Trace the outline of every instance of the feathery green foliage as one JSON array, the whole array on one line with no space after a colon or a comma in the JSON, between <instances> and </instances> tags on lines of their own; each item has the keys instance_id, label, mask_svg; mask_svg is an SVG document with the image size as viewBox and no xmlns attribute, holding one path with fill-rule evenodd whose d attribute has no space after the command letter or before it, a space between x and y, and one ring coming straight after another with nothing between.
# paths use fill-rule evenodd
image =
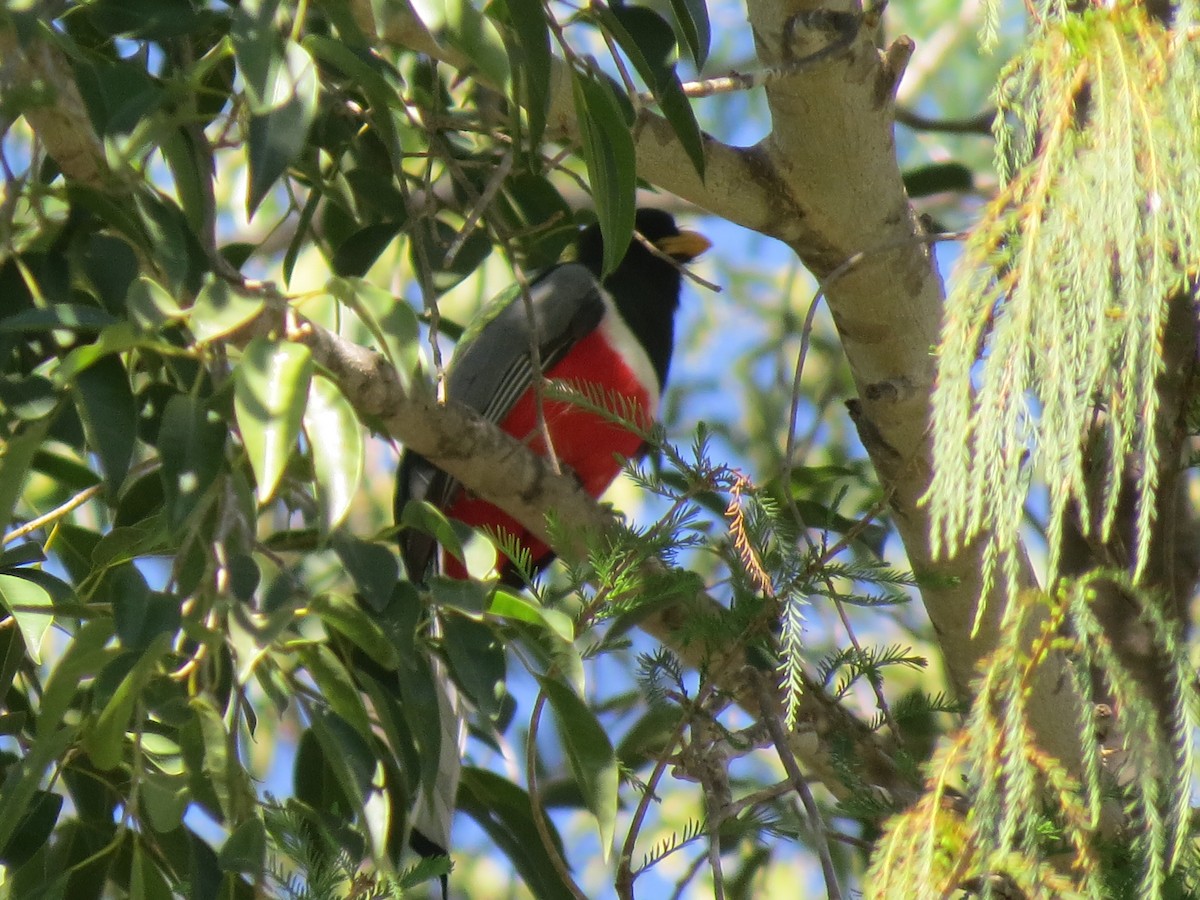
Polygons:
<instances>
[{"instance_id":1,"label":"feathery green foliage","mask_svg":"<svg viewBox=\"0 0 1200 900\"><path fill-rule=\"evenodd\" d=\"M1196 689L1190 665L1153 599L1139 593L1128 576L1107 572L1061 584L1054 597L1034 592L1023 598L1011 627L987 662L970 717L930 765L926 793L916 806L891 820L874 859L869 897L893 897L917 882L936 892L976 878L984 896L996 896L1001 882L1012 883L1031 897L1109 897L1104 881L1112 878L1112 823L1120 808L1130 819L1131 852L1125 863L1139 898L1163 897L1177 865L1187 853L1192 749L1190 736L1198 721ZM1083 741L1084 763L1080 778L1072 778L1054 757L1037 747L1027 726L1029 695L1045 659L1060 650L1071 663L1070 677L1083 696L1094 665L1106 673L1126 734L1139 737L1109 748L1098 739ZM1140 602L1155 645L1168 662L1172 694L1161 716L1141 685L1116 659L1091 608L1091 595L1099 581L1115 579ZM1077 710L1081 734L1090 735L1098 731L1097 710L1081 703ZM1067 851L1073 863L1069 874L1040 861Z\"/></svg>"},{"instance_id":2,"label":"feathery green foliage","mask_svg":"<svg viewBox=\"0 0 1200 900\"><path fill-rule=\"evenodd\" d=\"M1107 538L1113 526L1122 474L1136 472L1136 571L1146 564L1158 477L1159 397L1156 389L1169 304L1194 280L1200 260L1200 219L1195 213L1200 191L1200 46L1150 20L1140 6L1123 3L1072 15L1051 4L1030 49L1009 67L998 89L997 158L1004 185L965 247L958 279L947 303L933 411L934 475L928 494L935 551L951 555L985 531L984 598L998 571L1010 597L1016 587L1018 535L1032 478L1041 479L1049 488L1051 578L1057 575L1061 526L1075 503L1085 530L1098 521L1099 538ZM1089 491L1089 463L1106 473L1100 493Z\"/></svg>"}]
</instances>

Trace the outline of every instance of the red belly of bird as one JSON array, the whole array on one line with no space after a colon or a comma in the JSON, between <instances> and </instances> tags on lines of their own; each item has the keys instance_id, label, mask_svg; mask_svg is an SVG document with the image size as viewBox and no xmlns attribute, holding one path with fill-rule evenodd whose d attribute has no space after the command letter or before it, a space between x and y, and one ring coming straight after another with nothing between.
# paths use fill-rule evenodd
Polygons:
<instances>
[{"instance_id":1,"label":"red belly of bird","mask_svg":"<svg viewBox=\"0 0 1200 900\"><path fill-rule=\"evenodd\" d=\"M572 471L589 494L598 498L619 474L624 460L639 453L643 439L616 422L567 401L544 399L543 406L547 428L558 460L564 472ZM577 343L566 356L549 370L546 377L578 385L586 381L601 386L606 397L616 394L628 399L648 423L654 413L651 396L619 354L611 347L599 328ZM537 539L516 520L493 505L462 491L446 511L449 516L470 525L519 536L535 563L550 554L549 546ZM501 429L528 444L536 452L546 456L545 443L538 429L535 394L531 388L520 398L500 425ZM466 578L466 568L449 554L444 554L444 571L449 577Z\"/></svg>"}]
</instances>

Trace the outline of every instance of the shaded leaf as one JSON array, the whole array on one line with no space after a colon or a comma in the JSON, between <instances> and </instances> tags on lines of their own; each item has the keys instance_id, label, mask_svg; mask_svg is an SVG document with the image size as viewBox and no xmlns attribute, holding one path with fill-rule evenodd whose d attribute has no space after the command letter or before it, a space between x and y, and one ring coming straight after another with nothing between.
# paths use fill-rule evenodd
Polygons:
<instances>
[{"instance_id":1,"label":"shaded leaf","mask_svg":"<svg viewBox=\"0 0 1200 900\"><path fill-rule=\"evenodd\" d=\"M108 488L115 493L128 471L137 434L137 409L125 367L117 356L107 356L92 364L77 375L75 381L76 405L88 436L89 445L97 451Z\"/></svg>"},{"instance_id":2,"label":"shaded leaf","mask_svg":"<svg viewBox=\"0 0 1200 900\"><path fill-rule=\"evenodd\" d=\"M527 793L501 776L479 768L465 767L462 772L458 795L459 808L472 817L511 861L529 888L539 900L572 900L573 895L550 862L533 819L532 807ZM558 851L562 854L562 841L553 823L547 818L545 824Z\"/></svg>"},{"instance_id":3,"label":"shaded leaf","mask_svg":"<svg viewBox=\"0 0 1200 900\"><path fill-rule=\"evenodd\" d=\"M554 712L559 732L571 770L589 811L593 814L599 830L602 852L606 861L611 850L618 802L619 775L616 756L606 731L588 705L563 683L540 676L538 681Z\"/></svg>"},{"instance_id":4,"label":"shaded leaf","mask_svg":"<svg viewBox=\"0 0 1200 900\"><path fill-rule=\"evenodd\" d=\"M0 850L0 862L14 868L18 867L27 861L40 849L44 846L53 831L63 804L63 796L54 793L38 790L35 794L31 803L26 809L12 835Z\"/></svg>"},{"instance_id":5,"label":"shaded leaf","mask_svg":"<svg viewBox=\"0 0 1200 900\"><path fill-rule=\"evenodd\" d=\"M606 78L587 78L572 71L573 93L582 146L597 216L604 242L603 274L610 274L620 262L633 236L635 211L636 161L632 136L611 84Z\"/></svg>"},{"instance_id":6,"label":"shaded leaf","mask_svg":"<svg viewBox=\"0 0 1200 900\"><path fill-rule=\"evenodd\" d=\"M288 41L283 56L276 61L265 88L268 111L251 117L247 138L248 162L250 175L247 196L247 217L252 218L259 205L273 185L305 148L308 131L316 112L318 85L315 67L312 60L302 46Z\"/></svg>"},{"instance_id":7,"label":"shaded leaf","mask_svg":"<svg viewBox=\"0 0 1200 900\"><path fill-rule=\"evenodd\" d=\"M166 501L167 523L171 530L182 528L223 466L227 429L220 417L191 395L179 394L169 399L162 416L162 424L158 429L158 456L162 462L162 488Z\"/></svg>"},{"instance_id":8,"label":"shaded leaf","mask_svg":"<svg viewBox=\"0 0 1200 900\"><path fill-rule=\"evenodd\" d=\"M338 531L333 534L331 542L333 549L369 606L377 611L382 611L389 603L399 572L396 557L392 551L380 544L362 540L344 531Z\"/></svg>"},{"instance_id":9,"label":"shaded leaf","mask_svg":"<svg viewBox=\"0 0 1200 900\"><path fill-rule=\"evenodd\" d=\"M160 658L170 646L170 636L164 633L159 635L140 655L94 723L83 735L83 743L94 765L101 771L107 771L119 765L124 760L124 738L136 704L142 691L153 674Z\"/></svg>"},{"instance_id":10,"label":"shaded leaf","mask_svg":"<svg viewBox=\"0 0 1200 900\"><path fill-rule=\"evenodd\" d=\"M683 92L672 57L675 46L675 36L669 25L653 10L638 6L615 5L610 8L597 3L591 8L613 35L653 94L700 177L704 178L705 160L701 133L689 100Z\"/></svg>"}]
</instances>

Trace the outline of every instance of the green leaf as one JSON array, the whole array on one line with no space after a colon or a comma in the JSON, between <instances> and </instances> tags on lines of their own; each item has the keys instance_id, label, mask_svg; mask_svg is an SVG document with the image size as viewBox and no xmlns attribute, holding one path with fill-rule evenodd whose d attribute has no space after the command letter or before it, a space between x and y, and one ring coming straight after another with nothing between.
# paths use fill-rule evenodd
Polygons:
<instances>
[{"instance_id":1,"label":"green leaf","mask_svg":"<svg viewBox=\"0 0 1200 900\"><path fill-rule=\"evenodd\" d=\"M405 506L401 514L399 524L403 527L410 527L432 536L443 549L461 562L465 561L462 545L450 521L441 510L426 501L410 500ZM422 573L409 572L407 576L411 579L420 579Z\"/></svg>"},{"instance_id":2,"label":"green leaf","mask_svg":"<svg viewBox=\"0 0 1200 900\"><path fill-rule=\"evenodd\" d=\"M53 621L53 599L45 587L30 580L10 574L0 574L0 604L13 616L22 635L28 655L35 664L41 665L40 647L45 634ZM45 608L46 613L40 613L28 608ZM17 607L26 607L20 611Z\"/></svg>"},{"instance_id":3,"label":"green leaf","mask_svg":"<svg viewBox=\"0 0 1200 900\"><path fill-rule=\"evenodd\" d=\"M331 543L335 552L366 602L374 610L381 611L388 605L399 573L396 557L390 549L378 543L364 541L344 531L337 531L332 536Z\"/></svg>"},{"instance_id":4,"label":"green leaf","mask_svg":"<svg viewBox=\"0 0 1200 900\"><path fill-rule=\"evenodd\" d=\"M312 728L324 752L325 758L343 792L352 805L350 809L340 810L343 816L361 813L375 774L376 760L368 740L350 724L333 712L315 711L312 717Z\"/></svg>"},{"instance_id":5,"label":"green leaf","mask_svg":"<svg viewBox=\"0 0 1200 900\"><path fill-rule=\"evenodd\" d=\"M125 735L137 701L154 672L159 660L170 648L171 636L162 632L140 655L92 726L83 734L83 743L94 765L101 771L109 771L124 761L124 747ZM112 663L120 663L119 658Z\"/></svg>"},{"instance_id":6,"label":"green leaf","mask_svg":"<svg viewBox=\"0 0 1200 900\"><path fill-rule=\"evenodd\" d=\"M239 430L257 481L256 497L260 504L266 503L274 494L299 435L313 369L311 352L301 344L256 337L247 346L235 371L235 412Z\"/></svg>"},{"instance_id":7,"label":"green leaf","mask_svg":"<svg viewBox=\"0 0 1200 900\"><path fill-rule=\"evenodd\" d=\"M21 376L0 377L0 405L6 406L6 412L22 421L34 421L50 414L54 409L58 401L58 395L53 382L49 379L39 375L26 374Z\"/></svg>"},{"instance_id":8,"label":"green leaf","mask_svg":"<svg viewBox=\"0 0 1200 900\"><path fill-rule=\"evenodd\" d=\"M465 767L462 772L458 795L459 808L472 817L508 857L538 900L571 900L573 895L549 861L533 818L532 806L527 793L501 776L479 768ZM562 854L562 841L552 822L547 817L544 822L558 851Z\"/></svg>"},{"instance_id":9,"label":"green leaf","mask_svg":"<svg viewBox=\"0 0 1200 900\"><path fill-rule=\"evenodd\" d=\"M75 737L79 726L57 727L61 722L56 722L54 731L40 734L17 764L9 768L0 791L0 847L8 847L24 816L42 792L39 788L46 770L53 764L60 761Z\"/></svg>"},{"instance_id":10,"label":"green leaf","mask_svg":"<svg viewBox=\"0 0 1200 900\"><path fill-rule=\"evenodd\" d=\"M346 277L358 277L366 275L370 268L403 228L404 222L389 221L370 224L360 229L341 242L334 253L331 263L332 270L339 276Z\"/></svg>"},{"instance_id":11,"label":"green leaf","mask_svg":"<svg viewBox=\"0 0 1200 900\"><path fill-rule=\"evenodd\" d=\"M223 467L227 427L218 415L192 396L179 394L168 399L158 431L157 444L162 465L161 474L168 527L174 532L185 524Z\"/></svg>"},{"instance_id":12,"label":"green leaf","mask_svg":"<svg viewBox=\"0 0 1200 900\"><path fill-rule=\"evenodd\" d=\"M429 4L421 4L420 9L424 23L433 33L466 56L479 70L483 77L493 88L504 91L509 79L509 63L503 40L495 25L480 12L471 0L430 0Z\"/></svg>"},{"instance_id":13,"label":"green leaf","mask_svg":"<svg viewBox=\"0 0 1200 900\"><path fill-rule=\"evenodd\" d=\"M279 33L272 22L280 0L261 0L261 2L240 4L232 10L230 36L238 71L245 86L252 112L259 113L269 109L272 98L274 70L281 64L280 57L282 48Z\"/></svg>"},{"instance_id":14,"label":"green leaf","mask_svg":"<svg viewBox=\"0 0 1200 900\"><path fill-rule=\"evenodd\" d=\"M711 31L707 7L705 0L671 0L672 11L687 44L697 70L702 70L706 62L711 42Z\"/></svg>"},{"instance_id":15,"label":"green leaf","mask_svg":"<svg viewBox=\"0 0 1200 900\"><path fill-rule=\"evenodd\" d=\"M173 295L157 282L146 276L141 276L132 282L125 300L126 307L131 317L141 328L152 331L187 318L187 313L181 309Z\"/></svg>"},{"instance_id":16,"label":"green leaf","mask_svg":"<svg viewBox=\"0 0 1200 900\"><path fill-rule=\"evenodd\" d=\"M153 856L142 847L147 841L141 834L133 835L133 851L131 857L130 886L130 896L150 900L173 900L174 896L162 873L155 864ZM156 842L149 842L157 851L162 849Z\"/></svg>"},{"instance_id":17,"label":"green leaf","mask_svg":"<svg viewBox=\"0 0 1200 900\"><path fill-rule=\"evenodd\" d=\"M85 333L96 332L119 321L106 311L93 306L59 303L43 308L28 309L0 320L0 333L21 333L28 334L56 330L67 330Z\"/></svg>"},{"instance_id":18,"label":"green leaf","mask_svg":"<svg viewBox=\"0 0 1200 900\"><path fill-rule=\"evenodd\" d=\"M64 799L61 795L41 790L35 792L34 798L24 812L13 834L0 850L0 861L16 870L46 844L58 820Z\"/></svg>"},{"instance_id":19,"label":"green leaf","mask_svg":"<svg viewBox=\"0 0 1200 900\"><path fill-rule=\"evenodd\" d=\"M539 676L538 681L554 712L558 725L558 730L575 780L589 809L597 822L604 859L608 858L613 840L618 802L619 773L616 756L606 731L587 704L563 683Z\"/></svg>"},{"instance_id":20,"label":"green leaf","mask_svg":"<svg viewBox=\"0 0 1200 900\"><path fill-rule=\"evenodd\" d=\"M65 652L54 664L44 689L38 713L36 729L39 738L52 734L62 722L67 709L76 697L82 683L95 677L108 662L119 654L115 647L106 646L113 635L111 619L94 619L82 626L69 643Z\"/></svg>"},{"instance_id":21,"label":"green leaf","mask_svg":"<svg viewBox=\"0 0 1200 900\"><path fill-rule=\"evenodd\" d=\"M389 108L403 109L399 87L385 79L386 64L364 47L360 52L342 42L320 35L308 35L302 44L315 59L339 69L368 99L371 109L371 123L386 147L393 166L398 171L403 161L403 150ZM402 208L392 209L392 214L403 213Z\"/></svg>"},{"instance_id":22,"label":"green leaf","mask_svg":"<svg viewBox=\"0 0 1200 900\"><path fill-rule=\"evenodd\" d=\"M156 832L165 833L173 831L179 827L190 801L186 777L151 770L143 772L142 779L139 783L139 809L145 813L150 825Z\"/></svg>"},{"instance_id":23,"label":"green leaf","mask_svg":"<svg viewBox=\"0 0 1200 900\"><path fill-rule=\"evenodd\" d=\"M67 385L78 380L79 374L107 357L125 352L146 342L146 338L129 322L119 322L102 330L93 342L76 347L64 359L54 374L56 382L61 385Z\"/></svg>"},{"instance_id":24,"label":"green leaf","mask_svg":"<svg viewBox=\"0 0 1200 900\"><path fill-rule=\"evenodd\" d=\"M372 617L368 615L356 601L341 594L323 594L312 601L311 607L326 626L342 634L383 668L390 670L395 669L399 663L399 656L395 646Z\"/></svg>"},{"instance_id":25,"label":"green leaf","mask_svg":"<svg viewBox=\"0 0 1200 900\"><path fill-rule=\"evenodd\" d=\"M196 26L197 12L190 0L96 0L87 7L93 19L100 28L111 34L118 34L135 38L158 41L186 35Z\"/></svg>"},{"instance_id":26,"label":"green leaf","mask_svg":"<svg viewBox=\"0 0 1200 900\"><path fill-rule=\"evenodd\" d=\"M683 92L675 67L671 59L675 46L675 36L670 26L654 11L645 7L617 5L610 8L598 3L591 8L613 35L655 97L699 176L703 179L705 162L702 136L689 100Z\"/></svg>"},{"instance_id":27,"label":"green leaf","mask_svg":"<svg viewBox=\"0 0 1200 900\"><path fill-rule=\"evenodd\" d=\"M170 169L183 213L192 232L200 233L205 226L208 204L207 198L213 189L211 184L214 174L210 169L206 171L200 166L200 156L190 133L185 128L175 128L161 134L159 146Z\"/></svg>"},{"instance_id":28,"label":"green leaf","mask_svg":"<svg viewBox=\"0 0 1200 900\"><path fill-rule=\"evenodd\" d=\"M98 454L107 486L114 494L127 474L132 457L137 433L137 408L124 365L117 356L108 356L99 360L78 374L75 380L77 406L90 445Z\"/></svg>"},{"instance_id":29,"label":"green leaf","mask_svg":"<svg viewBox=\"0 0 1200 900\"><path fill-rule=\"evenodd\" d=\"M369 741L371 733L370 720L360 694L346 668L325 645L312 644L301 649L300 658L330 708L365 741Z\"/></svg>"},{"instance_id":30,"label":"green leaf","mask_svg":"<svg viewBox=\"0 0 1200 900\"><path fill-rule=\"evenodd\" d=\"M358 492L362 478L364 461L363 429L353 408L335 384L322 378L315 378L311 383L303 423L312 455L318 491L326 529L333 530L345 519Z\"/></svg>"},{"instance_id":31,"label":"green leaf","mask_svg":"<svg viewBox=\"0 0 1200 900\"><path fill-rule=\"evenodd\" d=\"M0 451L0 532L5 531L12 520L13 512L21 495L29 469L34 458L53 422L53 415L38 420L20 422Z\"/></svg>"},{"instance_id":32,"label":"green leaf","mask_svg":"<svg viewBox=\"0 0 1200 900\"><path fill-rule=\"evenodd\" d=\"M599 224L604 241L603 275L611 274L623 257L634 232L636 176L636 158L631 132L615 95L613 85L605 78L589 78L572 71L573 93L583 152Z\"/></svg>"},{"instance_id":33,"label":"green leaf","mask_svg":"<svg viewBox=\"0 0 1200 900\"><path fill-rule=\"evenodd\" d=\"M357 278L332 278L327 285L327 290L340 302L355 312L377 343L377 347L396 368L402 385L408 390L414 383L413 376L421 371L422 363L419 324L415 311L408 303L400 301L390 292Z\"/></svg>"},{"instance_id":34,"label":"green leaf","mask_svg":"<svg viewBox=\"0 0 1200 900\"><path fill-rule=\"evenodd\" d=\"M546 9L540 0L506 0L509 21L516 39L515 46L509 49L510 70L520 75L513 87L518 87L522 95L514 98L526 108L529 122L529 143L535 147L541 142L549 109L551 76L551 51Z\"/></svg>"},{"instance_id":35,"label":"green leaf","mask_svg":"<svg viewBox=\"0 0 1200 900\"><path fill-rule=\"evenodd\" d=\"M305 148L309 128L316 113L318 86L315 67L311 58L301 45L288 41L283 57L277 60L267 86L269 111L251 117L247 138L249 177L247 197L247 217L252 218L259 205L273 185Z\"/></svg>"},{"instance_id":36,"label":"green leaf","mask_svg":"<svg viewBox=\"0 0 1200 900\"><path fill-rule=\"evenodd\" d=\"M264 822L257 816L252 816L241 823L226 840L218 854L218 863L223 871L242 873L257 877L262 873L266 860L267 838Z\"/></svg>"},{"instance_id":37,"label":"green leaf","mask_svg":"<svg viewBox=\"0 0 1200 900\"><path fill-rule=\"evenodd\" d=\"M501 712L506 672L506 657L504 645L493 627L463 615L448 615L443 618L444 636L442 641L446 657L458 684L474 704L479 713L489 719L497 720Z\"/></svg>"},{"instance_id":38,"label":"green leaf","mask_svg":"<svg viewBox=\"0 0 1200 900\"><path fill-rule=\"evenodd\" d=\"M248 322L259 314L265 302L260 297L235 291L227 281L208 275L189 312L189 327L197 342L202 344L223 337Z\"/></svg>"}]
</instances>

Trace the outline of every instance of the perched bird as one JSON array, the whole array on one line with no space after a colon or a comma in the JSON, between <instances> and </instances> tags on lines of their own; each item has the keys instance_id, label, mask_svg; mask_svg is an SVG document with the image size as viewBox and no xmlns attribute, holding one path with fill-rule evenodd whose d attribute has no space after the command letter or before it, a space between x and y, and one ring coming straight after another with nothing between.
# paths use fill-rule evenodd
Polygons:
<instances>
[{"instance_id":1,"label":"perched bird","mask_svg":"<svg viewBox=\"0 0 1200 900\"><path fill-rule=\"evenodd\" d=\"M680 264L693 260L711 245L698 233L680 230L668 212L641 208L634 221L639 235L662 255L655 254L635 238L617 268L601 281L603 243L599 227L593 224L580 232L575 261L557 265L542 273L529 287L530 305L514 287L489 304L461 338L447 372L447 397L470 407L544 456L546 451L537 416L531 334L536 334L539 362L546 377L585 387L588 394L615 400L626 418L631 410L647 424L654 420L669 368L681 285ZM620 424L568 400L543 398L543 416L556 458L565 471L570 470L591 495L599 497L620 472L622 460L639 455L644 439ZM405 452L397 474L395 512L398 523L408 500L425 499L462 523L514 535L530 555L535 571L551 563L553 551L508 514L474 495L418 454ZM464 732L459 697L445 678L441 697L443 733L440 745L439 784L419 798L413 814L413 847L425 855L446 854ZM398 540L410 579L421 582L432 567L437 547L432 536L402 528ZM445 553L441 568L450 577L467 578L465 566ZM511 559L497 562L499 576L511 585L521 583Z\"/></svg>"}]
</instances>

